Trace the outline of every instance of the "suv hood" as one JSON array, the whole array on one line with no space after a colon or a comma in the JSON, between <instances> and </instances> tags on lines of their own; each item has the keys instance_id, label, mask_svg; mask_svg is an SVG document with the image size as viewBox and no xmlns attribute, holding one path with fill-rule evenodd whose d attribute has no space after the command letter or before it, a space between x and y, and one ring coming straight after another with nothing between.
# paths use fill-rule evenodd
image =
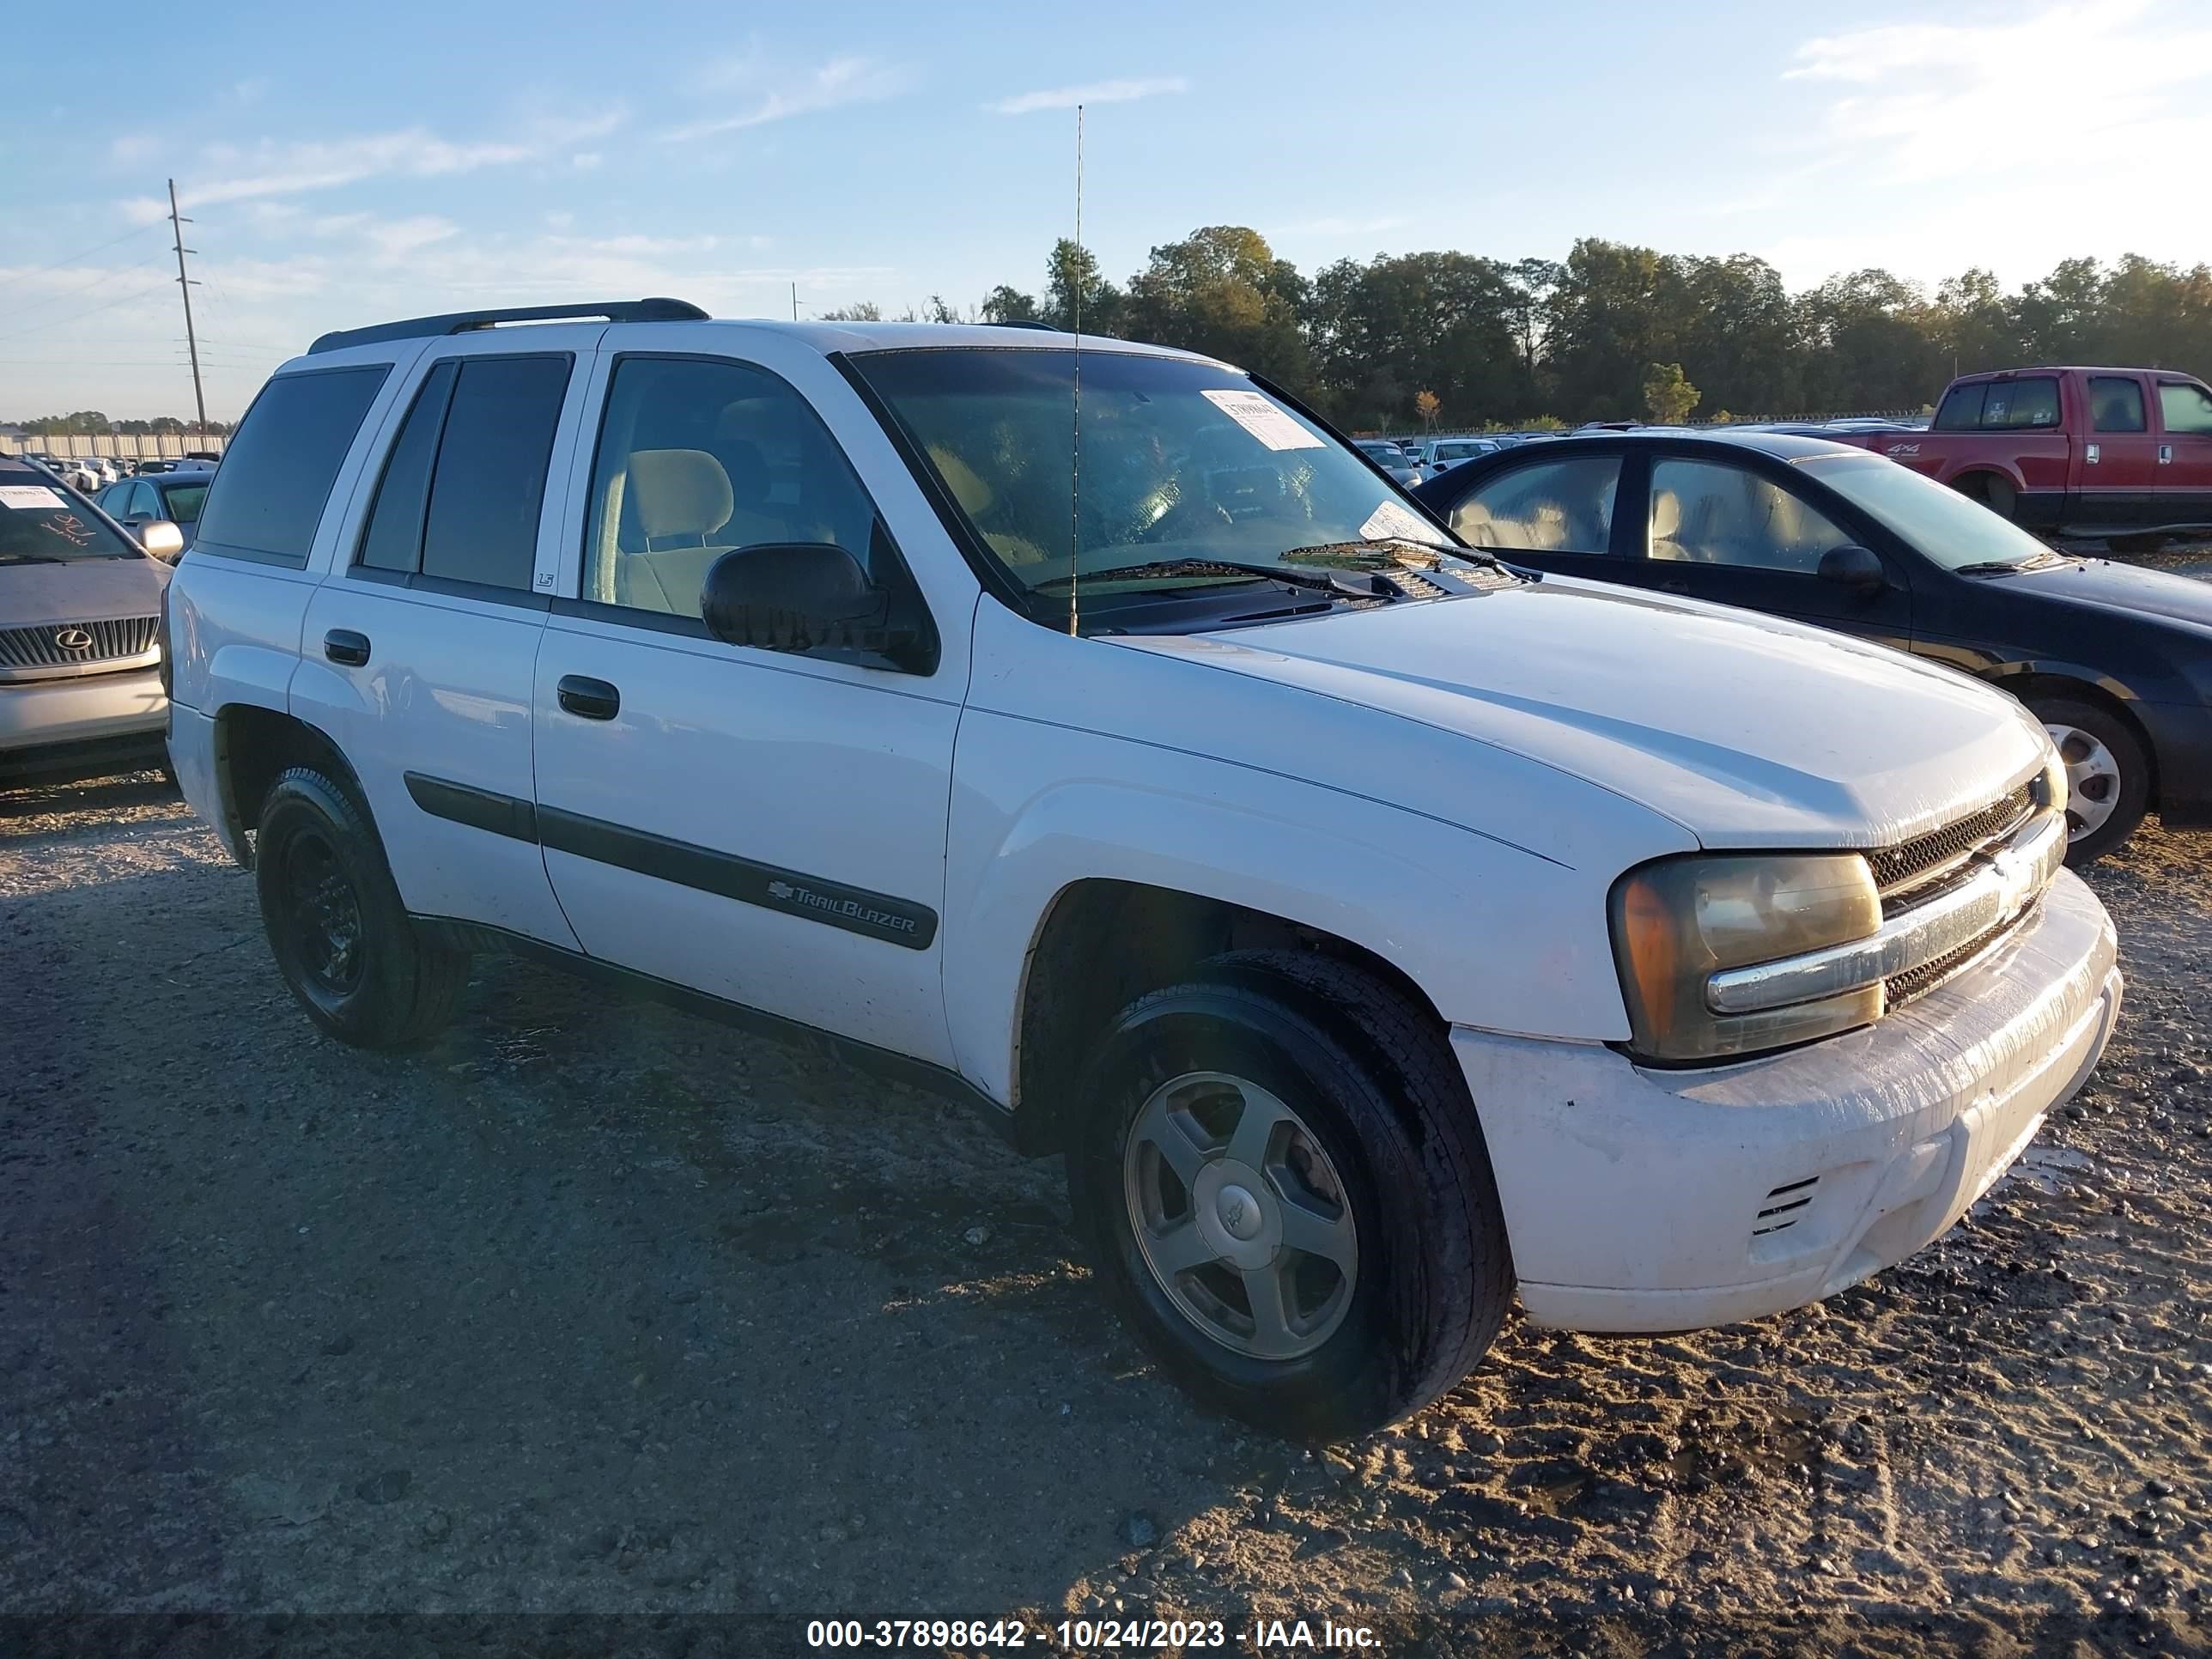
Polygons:
<instances>
[{"instance_id":1,"label":"suv hood","mask_svg":"<svg viewBox=\"0 0 2212 1659\"><path fill-rule=\"evenodd\" d=\"M156 560L143 557L98 557L54 563L0 563L0 629L152 616L157 612L170 568Z\"/></svg>"},{"instance_id":2,"label":"suv hood","mask_svg":"<svg viewBox=\"0 0 2212 1659\"><path fill-rule=\"evenodd\" d=\"M1869 643L1751 612L1549 577L1540 582L1453 600L1414 603L1194 637L1124 636L1115 643L1182 657L1374 708L1501 748L1606 788L1673 819L1709 848L1881 846L1923 833L1990 802L2041 767L2048 738L2014 700L1965 676ZM1392 781L1376 778L1367 787L1387 798Z\"/></svg>"}]
</instances>

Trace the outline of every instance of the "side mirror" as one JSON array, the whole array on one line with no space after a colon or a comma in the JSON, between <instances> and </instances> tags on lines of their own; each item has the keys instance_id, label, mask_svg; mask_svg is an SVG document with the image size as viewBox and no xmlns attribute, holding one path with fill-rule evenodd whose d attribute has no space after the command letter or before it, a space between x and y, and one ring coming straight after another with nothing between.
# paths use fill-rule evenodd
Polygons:
<instances>
[{"instance_id":1,"label":"side mirror","mask_svg":"<svg viewBox=\"0 0 2212 1659\"><path fill-rule=\"evenodd\" d=\"M1886 568L1879 556L1871 550L1862 545L1846 544L1831 549L1821 556L1816 573L1822 580L1867 593L1888 585Z\"/></svg>"},{"instance_id":2,"label":"side mirror","mask_svg":"<svg viewBox=\"0 0 2212 1659\"><path fill-rule=\"evenodd\" d=\"M909 672L926 672L934 665L934 639L896 614L903 609L890 593L875 586L854 556L836 544L794 543L752 544L724 554L710 567L702 591L702 616L711 635L726 643L785 653L803 653L827 647L875 654Z\"/></svg>"},{"instance_id":3,"label":"side mirror","mask_svg":"<svg viewBox=\"0 0 2212 1659\"><path fill-rule=\"evenodd\" d=\"M149 556L167 562L174 562L185 550L185 540L181 531L176 524L165 519L147 520L134 527L143 550Z\"/></svg>"}]
</instances>

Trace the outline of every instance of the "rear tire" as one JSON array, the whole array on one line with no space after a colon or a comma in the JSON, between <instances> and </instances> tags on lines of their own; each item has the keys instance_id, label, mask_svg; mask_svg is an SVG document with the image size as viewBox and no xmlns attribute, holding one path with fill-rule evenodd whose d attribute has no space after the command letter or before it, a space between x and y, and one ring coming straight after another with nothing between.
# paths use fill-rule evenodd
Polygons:
<instances>
[{"instance_id":1,"label":"rear tire","mask_svg":"<svg viewBox=\"0 0 2212 1659\"><path fill-rule=\"evenodd\" d=\"M469 973L469 955L427 942L407 914L367 812L343 786L310 767L285 771L270 789L261 809L254 861L264 928L285 982L315 1024L343 1042L369 1048L402 1048L419 1042L449 1024L459 1008Z\"/></svg>"},{"instance_id":2,"label":"rear tire","mask_svg":"<svg viewBox=\"0 0 2212 1659\"><path fill-rule=\"evenodd\" d=\"M2030 711L2051 734L2068 769L2069 840L2066 861L2076 869L2085 866L2124 842L2139 824L2148 807L2150 780L2149 759L2140 740L2124 720L2096 704L2063 698L2029 702Z\"/></svg>"},{"instance_id":3,"label":"rear tire","mask_svg":"<svg viewBox=\"0 0 2212 1659\"><path fill-rule=\"evenodd\" d=\"M1287 1438L1324 1442L1365 1433L1431 1404L1470 1370L1500 1329L1513 1291L1504 1223L1480 1126L1444 1035L1395 991L1358 968L1295 951L1244 951L1212 958L1195 980L1141 996L1121 1012L1087 1071L1091 1087L1068 1152L1073 1209L1106 1290L1170 1376L1203 1402Z\"/></svg>"},{"instance_id":4,"label":"rear tire","mask_svg":"<svg viewBox=\"0 0 2212 1659\"><path fill-rule=\"evenodd\" d=\"M1995 474L1984 472L1969 474L1955 481L1954 487L1971 498L1978 501L2009 522L2016 522L2017 496L2010 480Z\"/></svg>"}]
</instances>

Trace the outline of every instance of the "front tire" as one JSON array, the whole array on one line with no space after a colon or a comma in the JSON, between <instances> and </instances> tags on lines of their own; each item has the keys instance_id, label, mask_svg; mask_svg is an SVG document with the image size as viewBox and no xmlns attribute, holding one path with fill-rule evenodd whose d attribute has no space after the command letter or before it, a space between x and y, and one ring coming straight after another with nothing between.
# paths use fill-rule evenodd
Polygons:
<instances>
[{"instance_id":1,"label":"front tire","mask_svg":"<svg viewBox=\"0 0 2212 1659\"><path fill-rule=\"evenodd\" d=\"M2148 808L2150 781L2148 757L2140 740L2124 720L2096 704L2055 698L2029 704L2030 709L2057 744L2068 776L2069 865L2080 869L2123 842L2137 828Z\"/></svg>"},{"instance_id":2,"label":"front tire","mask_svg":"<svg viewBox=\"0 0 2212 1659\"><path fill-rule=\"evenodd\" d=\"M1498 1334L1512 1295L1512 1273L1504 1224L1480 1126L1443 1034L1394 990L1358 968L1296 952L1252 951L1213 958L1196 980L1139 997L1119 1015L1090 1068L1091 1090L1068 1155L1073 1206L1105 1287L1170 1376L1201 1401L1289 1439L1326 1441L1364 1434L1431 1404L1467 1374Z\"/></svg>"},{"instance_id":3,"label":"front tire","mask_svg":"<svg viewBox=\"0 0 2212 1659\"><path fill-rule=\"evenodd\" d=\"M263 803L255 846L257 883L265 931L285 981L312 1020L327 1034L351 1045L373 1048L402 1048L419 1042L447 1026L457 1012L470 969L468 955L426 942L408 915L367 814L344 787L311 768L295 768L279 776Z\"/></svg>"}]
</instances>

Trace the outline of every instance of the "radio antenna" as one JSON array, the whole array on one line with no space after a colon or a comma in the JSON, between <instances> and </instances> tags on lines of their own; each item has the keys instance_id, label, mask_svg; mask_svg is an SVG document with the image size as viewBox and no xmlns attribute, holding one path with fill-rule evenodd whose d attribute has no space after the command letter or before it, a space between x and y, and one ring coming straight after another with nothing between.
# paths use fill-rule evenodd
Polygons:
<instances>
[{"instance_id":1,"label":"radio antenna","mask_svg":"<svg viewBox=\"0 0 2212 1659\"><path fill-rule=\"evenodd\" d=\"M1074 336L1071 468L1071 529L1068 634L1073 637L1079 634L1078 571L1080 547L1079 512L1081 311L1085 253L1082 240L1084 106L1077 104L1074 250L1071 263L1072 309Z\"/></svg>"}]
</instances>

